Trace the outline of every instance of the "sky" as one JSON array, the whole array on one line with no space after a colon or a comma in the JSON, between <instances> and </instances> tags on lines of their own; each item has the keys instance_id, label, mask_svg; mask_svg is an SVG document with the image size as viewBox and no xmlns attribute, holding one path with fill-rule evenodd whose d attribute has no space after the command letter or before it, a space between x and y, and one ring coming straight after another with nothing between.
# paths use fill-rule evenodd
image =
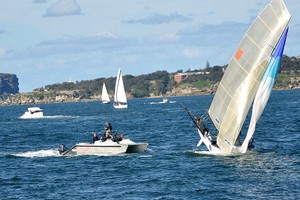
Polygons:
<instances>
[{"instance_id":1,"label":"sky","mask_svg":"<svg viewBox=\"0 0 300 200\"><path fill-rule=\"evenodd\" d=\"M135 75L147 74L160 70L175 72L180 69L184 71L205 68L208 61L211 66L228 64L241 39L255 18L270 1L264 0L127 0L0 0L0 73L10 73L18 75L20 92L28 92L46 85L65 82L70 80L74 81L89 80L100 78L115 77L120 66L124 75L128 74ZM292 16L288 37L284 53L289 56L300 56L300 0L284 0Z\"/></svg>"}]
</instances>

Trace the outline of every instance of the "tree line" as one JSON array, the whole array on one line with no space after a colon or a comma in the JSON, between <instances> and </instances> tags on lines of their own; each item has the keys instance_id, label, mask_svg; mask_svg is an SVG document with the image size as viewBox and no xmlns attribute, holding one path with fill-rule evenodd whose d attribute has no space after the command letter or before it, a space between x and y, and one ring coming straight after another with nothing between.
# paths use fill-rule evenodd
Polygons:
<instances>
[{"instance_id":1,"label":"tree line","mask_svg":"<svg viewBox=\"0 0 300 200\"><path fill-rule=\"evenodd\" d=\"M200 89L204 87L211 87L220 81L227 66L228 65L220 66L216 66L210 67L208 60L204 69L194 70L193 71L189 70L185 71L186 73L190 72L210 72L191 76L184 80L180 83L176 83L173 78L176 73L184 73L182 69L174 73L169 73L163 70L137 76L127 75L123 76L126 93L130 96L134 98L139 98L153 96L159 96L164 95L171 91L175 88L178 87L189 84L190 86L195 87ZM100 95L102 91L102 86L104 82L105 82L109 95L114 95L114 89L115 85L116 77L111 77L109 78L100 78L92 80L86 80L74 82L70 82L58 83L50 85L46 85L42 90L53 91L74 91L75 97L80 96L85 98L89 98L91 96ZM289 73L300 74L300 61L295 57L289 57L284 55L282 59L282 64L279 73Z\"/></svg>"}]
</instances>

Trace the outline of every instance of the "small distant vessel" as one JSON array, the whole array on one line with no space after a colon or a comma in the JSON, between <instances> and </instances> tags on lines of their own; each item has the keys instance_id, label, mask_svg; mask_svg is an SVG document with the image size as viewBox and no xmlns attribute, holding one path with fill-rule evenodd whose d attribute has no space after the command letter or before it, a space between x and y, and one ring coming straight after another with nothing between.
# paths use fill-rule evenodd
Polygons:
<instances>
[{"instance_id":1,"label":"small distant vessel","mask_svg":"<svg viewBox=\"0 0 300 200\"><path fill-rule=\"evenodd\" d=\"M163 98L163 99L161 103L169 103L169 100L167 98Z\"/></svg>"},{"instance_id":2,"label":"small distant vessel","mask_svg":"<svg viewBox=\"0 0 300 200\"><path fill-rule=\"evenodd\" d=\"M148 144L149 143L136 143L132 141L129 139L125 139L119 142L115 142L110 139L107 140L103 142L101 140L95 141L96 142L92 144L90 143L79 143L75 145L71 148L69 149L64 145L63 144L59 146L58 150L61 155L65 156L86 155L113 155L125 153L142 153L146 151Z\"/></svg>"},{"instance_id":3,"label":"small distant vessel","mask_svg":"<svg viewBox=\"0 0 300 200\"><path fill-rule=\"evenodd\" d=\"M128 107L126 95L123 81L121 69L119 68L116 80L115 88L114 99L114 105L113 103L114 108L126 108Z\"/></svg>"},{"instance_id":4,"label":"small distant vessel","mask_svg":"<svg viewBox=\"0 0 300 200\"><path fill-rule=\"evenodd\" d=\"M196 125L200 140L197 146L198 148L203 143L208 150L196 150L195 153L203 154L222 155L226 156L230 155L243 154L252 146L254 132L258 121L266 105L269 98L278 73L287 36L288 30L288 26L291 16L283 0L272 0L255 20L246 33L231 60L223 76L206 116L204 117L196 117L189 110L188 114ZM252 106L251 120L243 142L240 142L241 131L251 106ZM215 136L205 127L204 122L206 118L210 118L217 131Z\"/></svg>"},{"instance_id":5,"label":"small distant vessel","mask_svg":"<svg viewBox=\"0 0 300 200\"><path fill-rule=\"evenodd\" d=\"M102 93L101 97L102 99L102 103L105 104L109 104L110 103L110 99L107 91L105 83L103 83Z\"/></svg>"},{"instance_id":6,"label":"small distant vessel","mask_svg":"<svg viewBox=\"0 0 300 200\"><path fill-rule=\"evenodd\" d=\"M38 107L29 107L27 110L20 118L40 118L44 116L43 113L43 109L42 109Z\"/></svg>"}]
</instances>

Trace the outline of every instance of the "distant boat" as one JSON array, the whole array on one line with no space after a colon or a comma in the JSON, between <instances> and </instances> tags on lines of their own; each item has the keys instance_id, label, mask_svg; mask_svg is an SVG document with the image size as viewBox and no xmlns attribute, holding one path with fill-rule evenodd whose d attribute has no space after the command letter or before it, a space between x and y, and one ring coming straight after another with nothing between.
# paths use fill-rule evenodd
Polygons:
<instances>
[{"instance_id":1,"label":"distant boat","mask_svg":"<svg viewBox=\"0 0 300 200\"><path fill-rule=\"evenodd\" d=\"M35 118L39 118L43 117L43 109L40 108L35 106L36 107L29 107L27 110L20 118L26 119Z\"/></svg>"},{"instance_id":2,"label":"distant boat","mask_svg":"<svg viewBox=\"0 0 300 200\"><path fill-rule=\"evenodd\" d=\"M105 83L103 83L102 93L101 97L102 99L102 103L105 104L109 104L110 103L110 99L106 88Z\"/></svg>"},{"instance_id":3,"label":"distant boat","mask_svg":"<svg viewBox=\"0 0 300 200\"><path fill-rule=\"evenodd\" d=\"M113 106L116 108L126 108L128 107L126 95L123 81L121 69L119 67L118 74L116 80L115 89L114 98L114 102Z\"/></svg>"},{"instance_id":4,"label":"distant boat","mask_svg":"<svg viewBox=\"0 0 300 200\"><path fill-rule=\"evenodd\" d=\"M160 102L158 103L169 103L169 100L166 98L162 98L164 99Z\"/></svg>"},{"instance_id":5,"label":"distant boat","mask_svg":"<svg viewBox=\"0 0 300 200\"><path fill-rule=\"evenodd\" d=\"M196 117L189 110L189 115L196 125L200 140L197 146L204 144L208 151L198 150L194 152L202 154L225 155L245 154L253 140L253 136L257 122L261 115L266 105L273 87L281 62L283 52L288 31L288 24L291 16L285 5L283 0L272 0L255 20L244 36L239 46L233 56L224 74L210 107L208 111L208 115L204 117ZM242 127L252 104L252 114L249 127L243 142L239 143ZM207 129L204 124L209 116L217 131L214 139L212 132Z\"/></svg>"}]
</instances>

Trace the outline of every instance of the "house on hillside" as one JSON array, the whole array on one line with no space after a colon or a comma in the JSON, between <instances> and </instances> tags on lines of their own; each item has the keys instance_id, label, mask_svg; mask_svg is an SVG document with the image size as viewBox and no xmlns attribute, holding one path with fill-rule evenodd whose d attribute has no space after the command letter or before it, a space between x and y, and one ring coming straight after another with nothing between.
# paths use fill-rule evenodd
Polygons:
<instances>
[{"instance_id":1,"label":"house on hillside","mask_svg":"<svg viewBox=\"0 0 300 200\"><path fill-rule=\"evenodd\" d=\"M174 81L178 84L182 82L182 81L186 79L190 76L195 75L201 75L208 74L211 72L200 71L202 72L196 72L182 73L178 73L174 75Z\"/></svg>"}]
</instances>

